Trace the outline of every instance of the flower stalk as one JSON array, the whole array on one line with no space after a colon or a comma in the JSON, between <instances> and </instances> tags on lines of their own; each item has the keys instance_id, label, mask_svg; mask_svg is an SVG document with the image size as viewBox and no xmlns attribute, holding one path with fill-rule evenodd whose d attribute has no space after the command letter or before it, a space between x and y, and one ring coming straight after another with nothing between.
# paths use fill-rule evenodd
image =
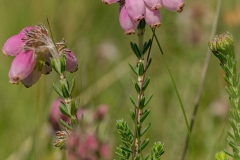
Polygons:
<instances>
[{"instance_id":1,"label":"flower stalk","mask_svg":"<svg viewBox=\"0 0 240 160\"><path fill-rule=\"evenodd\" d=\"M225 72L224 79L227 82L228 86L226 86L226 90L229 95L229 100L231 105L230 112L229 123L233 131L233 133L230 132L232 131L228 131L228 136L227 140L229 145L232 149L233 154L225 150L225 153L235 159L239 160L240 158L240 149L239 151L240 145L240 125L239 127L240 121L240 91L239 93L240 88L239 75L236 70L237 62L235 58L234 48L234 44L232 35L228 32L225 33L220 35L215 36L209 43L209 47L213 53L220 61L220 65L224 71ZM224 159L226 158L221 158Z\"/></svg>"}]
</instances>

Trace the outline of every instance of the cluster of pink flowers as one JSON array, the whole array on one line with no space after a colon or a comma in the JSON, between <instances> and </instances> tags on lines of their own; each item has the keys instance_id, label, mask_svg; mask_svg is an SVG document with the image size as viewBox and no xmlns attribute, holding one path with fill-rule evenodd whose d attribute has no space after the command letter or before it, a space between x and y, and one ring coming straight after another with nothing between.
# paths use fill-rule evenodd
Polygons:
<instances>
[{"instance_id":1,"label":"cluster of pink flowers","mask_svg":"<svg viewBox=\"0 0 240 160\"><path fill-rule=\"evenodd\" d=\"M16 56L12 62L9 74L10 83L15 84L22 82L23 86L29 87L36 83L42 74L49 74L52 69L50 58L52 54L53 49L52 48L56 46L59 54L65 55L66 59L66 71L72 72L76 71L78 67L77 63L77 59L72 51L66 48L64 42L58 44L54 44L49 36L48 31L44 26L40 25L35 25L37 26L27 27L21 30L18 34L11 37L6 41L2 49L3 54L7 56Z\"/></svg>"},{"instance_id":2,"label":"cluster of pink flowers","mask_svg":"<svg viewBox=\"0 0 240 160\"><path fill-rule=\"evenodd\" d=\"M103 159L105 160L110 158L110 149L108 145L100 140L96 135L92 133L84 134L85 133L78 131L78 133L77 131L70 133L70 134L67 140L66 145L68 152L68 159L71 160L80 160L78 159L85 160L96 160Z\"/></svg>"},{"instance_id":3,"label":"cluster of pink flowers","mask_svg":"<svg viewBox=\"0 0 240 160\"><path fill-rule=\"evenodd\" d=\"M171 11L180 12L183 10L184 4L183 0L101 0L106 4L110 5L113 3L117 3L117 1L120 5L120 13L119 18L120 24L122 28L125 32L125 34L134 34L140 20L145 19L146 23L152 27L153 28L159 27L161 24L161 15L159 10L162 6L166 8Z\"/></svg>"}]
</instances>

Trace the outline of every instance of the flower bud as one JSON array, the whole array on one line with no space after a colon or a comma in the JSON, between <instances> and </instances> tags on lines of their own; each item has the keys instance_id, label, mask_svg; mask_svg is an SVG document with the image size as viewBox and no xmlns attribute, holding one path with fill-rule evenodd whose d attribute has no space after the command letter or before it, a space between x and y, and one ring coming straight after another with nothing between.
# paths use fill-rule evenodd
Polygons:
<instances>
[{"instance_id":1,"label":"flower bud","mask_svg":"<svg viewBox=\"0 0 240 160\"><path fill-rule=\"evenodd\" d=\"M185 5L183 1L184 0L162 0L162 5L167 9L174 12L180 12L178 13L182 12L183 9Z\"/></svg>"},{"instance_id":2,"label":"flower bud","mask_svg":"<svg viewBox=\"0 0 240 160\"><path fill-rule=\"evenodd\" d=\"M160 23L161 19L161 15L159 10L152 10L146 6L145 15L145 19L146 23L150 25L152 29L153 28L156 28L161 26L161 21Z\"/></svg>"},{"instance_id":3,"label":"flower bud","mask_svg":"<svg viewBox=\"0 0 240 160\"><path fill-rule=\"evenodd\" d=\"M126 35L130 35L135 33L135 29L136 29L139 23L140 22L134 22L133 20L128 14L125 6L121 6L123 7L120 7L120 11L119 20L121 28L124 30Z\"/></svg>"},{"instance_id":4,"label":"flower bud","mask_svg":"<svg viewBox=\"0 0 240 160\"><path fill-rule=\"evenodd\" d=\"M143 1L144 0L125 0L125 4L127 11L127 12L131 18L134 18L132 19L136 22L137 21L139 21L144 18L145 5Z\"/></svg>"},{"instance_id":5,"label":"flower bud","mask_svg":"<svg viewBox=\"0 0 240 160\"><path fill-rule=\"evenodd\" d=\"M222 63L226 62L224 56L227 55L234 57L234 43L232 35L228 32L225 33L221 34L222 35L217 35L208 43L209 47L211 50L215 55L215 56L219 58Z\"/></svg>"},{"instance_id":6,"label":"flower bud","mask_svg":"<svg viewBox=\"0 0 240 160\"><path fill-rule=\"evenodd\" d=\"M35 66L36 62L36 60L34 58L34 52L31 50L24 50L17 55L12 62L11 67L9 73L10 83L16 84L26 78L33 70Z\"/></svg>"},{"instance_id":7,"label":"flower bud","mask_svg":"<svg viewBox=\"0 0 240 160\"><path fill-rule=\"evenodd\" d=\"M93 114L95 120L99 121L103 120L105 116L108 111L108 106L106 105L100 105L95 112L94 115Z\"/></svg>"},{"instance_id":8,"label":"flower bud","mask_svg":"<svg viewBox=\"0 0 240 160\"><path fill-rule=\"evenodd\" d=\"M64 49L63 52L66 57L66 63L65 70L70 72L74 72L78 70L78 65L77 60L74 54L71 50L68 49Z\"/></svg>"},{"instance_id":9,"label":"flower bud","mask_svg":"<svg viewBox=\"0 0 240 160\"><path fill-rule=\"evenodd\" d=\"M22 84L27 88L31 87L33 85L39 80L41 76L41 72L40 72L37 70L33 70L26 78L22 80Z\"/></svg>"},{"instance_id":10,"label":"flower bud","mask_svg":"<svg viewBox=\"0 0 240 160\"><path fill-rule=\"evenodd\" d=\"M162 6L162 0L144 0L145 4L152 10L157 10L161 8Z\"/></svg>"},{"instance_id":11,"label":"flower bud","mask_svg":"<svg viewBox=\"0 0 240 160\"><path fill-rule=\"evenodd\" d=\"M16 35L15 35L9 38L5 43L3 48L2 49L3 54L7 55L8 56L17 56L22 50L23 45L24 47L24 43L21 39L25 36L22 34L18 34Z\"/></svg>"}]
</instances>

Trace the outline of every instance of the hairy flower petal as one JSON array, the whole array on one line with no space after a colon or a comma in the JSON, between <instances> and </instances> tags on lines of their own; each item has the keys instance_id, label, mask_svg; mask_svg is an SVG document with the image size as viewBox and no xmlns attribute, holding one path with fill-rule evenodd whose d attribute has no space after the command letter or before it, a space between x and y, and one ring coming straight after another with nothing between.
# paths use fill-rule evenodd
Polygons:
<instances>
[{"instance_id":1,"label":"hairy flower petal","mask_svg":"<svg viewBox=\"0 0 240 160\"><path fill-rule=\"evenodd\" d=\"M23 51L22 51L16 56L12 62L11 67L9 73L10 83L16 84L26 78L33 70L36 63L36 60L34 58L34 54L32 50L25 50Z\"/></svg>"},{"instance_id":2,"label":"hairy flower petal","mask_svg":"<svg viewBox=\"0 0 240 160\"><path fill-rule=\"evenodd\" d=\"M149 7L151 7L149 8L153 10L157 10L160 9L162 6L162 0L144 0L145 4Z\"/></svg>"},{"instance_id":3,"label":"hairy flower petal","mask_svg":"<svg viewBox=\"0 0 240 160\"><path fill-rule=\"evenodd\" d=\"M16 56L21 52L22 48L23 45L24 47L24 42L21 40L24 36L22 34L19 34L15 35L9 38L5 43L3 48L2 49L3 54L7 55L8 56Z\"/></svg>"},{"instance_id":4,"label":"hairy flower petal","mask_svg":"<svg viewBox=\"0 0 240 160\"><path fill-rule=\"evenodd\" d=\"M41 76L41 72L37 71L38 70L33 70L26 78L21 81L23 85L27 88L31 87L33 85L39 80Z\"/></svg>"},{"instance_id":5,"label":"hairy flower petal","mask_svg":"<svg viewBox=\"0 0 240 160\"><path fill-rule=\"evenodd\" d=\"M144 18L145 5L143 1L144 0L125 0L125 5L127 10L127 14L128 13L130 17L132 17L134 21L139 21Z\"/></svg>"},{"instance_id":6,"label":"hairy flower petal","mask_svg":"<svg viewBox=\"0 0 240 160\"><path fill-rule=\"evenodd\" d=\"M125 31L125 34L130 35L130 34L134 34L135 33L135 29L136 29L139 23L140 22L134 22L134 21L128 14L125 6L121 6L123 7L120 7L120 12L119 19L121 28Z\"/></svg>"},{"instance_id":7,"label":"hairy flower petal","mask_svg":"<svg viewBox=\"0 0 240 160\"><path fill-rule=\"evenodd\" d=\"M181 13L185 5L183 1L184 0L162 0L162 3L164 7L171 11L178 12L180 13L180 11Z\"/></svg>"},{"instance_id":8,"label":"hairy flower petal","mask_svg":"<svg viewBox=\"0 0 240 160\"><path fill-rule=\"evenodd\" d=\"M151 10L150 8L146 7L145 14L145 19L146 23L150 25L152 29L153 28L157 28L157 27L161 26L161 21L160 23L161 19L161 15L159 10Z\"/></svg>"}]
</instances>

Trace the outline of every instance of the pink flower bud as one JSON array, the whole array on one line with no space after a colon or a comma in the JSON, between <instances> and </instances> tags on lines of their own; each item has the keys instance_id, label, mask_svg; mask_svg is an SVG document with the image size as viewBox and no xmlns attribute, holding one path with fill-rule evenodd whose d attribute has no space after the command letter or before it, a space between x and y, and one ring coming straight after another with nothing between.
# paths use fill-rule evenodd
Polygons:
<instances>
[{"instance_id":1,"label":"pink flower bud","mask_svg":"<svg viewBox=\"0 0 240 160\"><path fill-rule=\"evenodd\" d=\"M121 6L123 7L120 7L120 12L119 19L121 27L125 32L125 34L130 35L130 34L134 34L135 33L135 29L136 29L139 23L140 22L134 22L133 20L128 14L125 6Z\"/></svg>"},{"instance_id":2,"label":"pink flower bud","mask_svg":"<svg viewBox=\"0 0 240 160\"><path fill-rule=\"evenodd\" d=\"M23 45L24 47L24 43L21 39L25 36L22 34L18 34L16 35L15 35L9 38L5 43L3 48L2 49L3 54L7 55L8 56L17 56L22 50Z\"/></svg>"},{"instance_id":3,"label":"pink flower bud","mask_svg":"<svg viewBox=\"0 0 240 160\"><path fill-rule=\"evenodd\" d=\"M150 28L155 28L161 26L161 21L160 23L161 19L161 15L159 10L152 10L146 6L145 15L145 19L146 23L150 25L152 27Z\"/></svg>"},{"instance_id":4,"label":"pink flower bud","mask_svg":"<svg viewBox=\"0 0 240 160\"><path fill-rule=\"evenodd\" d=\"M17 55L12 62L11 67L9 73L10 83L16 84L26 78L33 70L36 63L36 60L34 58L34 52L31 50L24 50Z\"/></svg>"},{"instance_id":5,"label":"pink flower bud","mask_svg":"<svg viewBox=\"0 0 240 160\"><path fill-rule=\"evenodd\" d=\"M67 49L64 49L63 51L66 57L66 71L73 72L77 71L78 69L78 65L77 60L74 54L71 50Z\"/></svg>"},{"instance_id":6,"label":"pink flower bud","mask_svg":"<svg viewBox=\"0 0 240 160\"><path fill-rule=\"evenodd\" d=\"M107 159L110 158L110 149L108 145L104 143L102 145L101 143L100 150L100 154L103 159Z\"/></svg>"},{"instance_id":7,"label":"pink flower bud","mask_svg":"<svg viewBox=\"0 0 240 160\"><path fill-rule=\"evenodd\" d=\"M162 0L144 0L145 4L149 7L150 7L151 10L157 10L161 8L162 6Z\"/></svg>"},{"instance_id":8,"label":"pink flower bud","mask_svg":"<svg viewBox=\"0 0 240 160\"><path fill-rule=\"evenodd\" d=\"M41 72L37 71L38 70L33 70L26 78L22 80L22 84L27 88L31 87L33 85L38 81L41 76Z\"/></svg>"},{"instance_id":9,"label":"pink flower bud","mask_svg":"<svg viewBox=\"0 0 240 160\"><path fill-rule=\"evenodd\" d=\"M105 116L108 111L108 106L106 105L100 105L97 109L94 114L94 119L100 121L98 120L103 120Z\"/></svg>"},{"instance_id":10,"label":"pink flower bud","mask_svg":"<svg viewBox=\"0 0 240 160\"><path fill-rule=\"evenodd\" d=\"M144 18L145 5L143 1L144 0L125 0L125 5L127 10L127 14L128 13L130 17L132 17L134 21L139 21Z\"/></svg>"},{"instance_id":11,"label":"pink flower bud","mask_svg":"<svg viewBox=\"0 0 240 160\"><path fill-rule=\"evenodd\" d=\"M98 143L96 137L93 135L89 134L88 136L87 134L85 138L86 142L85 143L87 144L85 144L88 149L92 151L96 151L98 147Z\"/></svg>"},{"instance_id":12,"label":"pink flower bud","mask_svg":"<svg viewBox=\"0 0 240 160\"><path fill-rule=\"evenodd\" d=\"M162 0L162 3L164 7L171 11L178 12L180 13L180 11L181 13L185 5L183 1L184 0Z\"/></svg>"},{"instance_id":13,"label":"pink flower bud","mask_svg":"<svg viewBox=\"0 0 240 160\"><path fill-rule=\"evenodd\" d=\"M120 0L102 0L102 2L108 5L110 5L119 1Z\"/></svg>"}]
</instances>

